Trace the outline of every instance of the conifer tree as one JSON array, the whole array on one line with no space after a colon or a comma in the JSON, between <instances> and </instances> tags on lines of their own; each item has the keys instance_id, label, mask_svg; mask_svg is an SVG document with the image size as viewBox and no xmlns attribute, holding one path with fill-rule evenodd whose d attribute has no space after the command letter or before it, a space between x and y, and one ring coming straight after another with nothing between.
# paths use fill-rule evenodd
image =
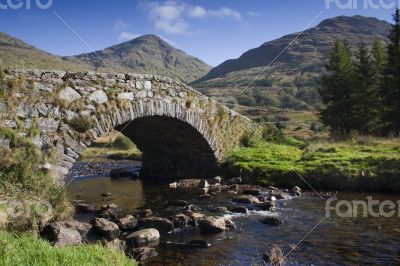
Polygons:
<instances>
[{"instance_id":1,"label":"conifer tree","mask_svg":"<svg viewBox=\"0 0 400 266\"><path fill-rule=\"evenodd\" d=\"M355 67L351 57L352 57L351 52L347 44L342 41L338 40L335 44L332 52L331 53L329 62L326 66L326 72L322 77L320 81L319 93L324 106L322 110L320 110L320 117L324 124L330 126L333 131L342 134L349 133L354 122L353 117L353 112L354 114L352 103L353 97L353 92L356 82L356 78Z\"/></svg>"},{"instance_id":2,"label":"conifer tree","mask_svg":"<svg viewBox=\"0 0 400 266\"><path fill-rule=\"evenodd\" d=\"M381 90L382 101L384 107L383 111L384 133L393 133L399 136L400 130L400 10L397 9L394 16L394 24L392 25L392 29L389 36L389 42L387 47L388 61L384 73L384 79Z\"/></svg>"}]
</instances>

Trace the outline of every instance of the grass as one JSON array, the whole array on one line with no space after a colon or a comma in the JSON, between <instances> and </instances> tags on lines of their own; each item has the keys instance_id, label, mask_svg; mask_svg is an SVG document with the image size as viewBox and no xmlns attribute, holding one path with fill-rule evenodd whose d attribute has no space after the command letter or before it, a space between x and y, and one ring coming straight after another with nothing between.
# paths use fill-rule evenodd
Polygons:
<instances>
[{"instance_id":1,"label":"grass","mask_svg":"<svg viewBox=\"0 0 400 266\"><path fill-rule=\"evenodd\" d=\"M96 162L100 162L108 159L117 160L139 160L141 157L141 151L137 148L133 142L132 142L125 136L120 133L114 131L109 134L100 137L93 143L91 147L87 148L84 153L80 159L82 161L91 161L94 157Z\"/></svg>"},{"instance_id":2,"label":"grass","mask_svg":"<svg viewBox=\"0 0 400 266\"><path fill-rule=\"evenodd\" d=\"M298 173L307 179L307 182L320 189L355 190L368 190L400 192L400 139L391 139L365 138L342 141L311 141L306 143L290 138L281 141L266 142L259 140L250 147L243 147L236 150L231 154L223 168L227 175L232 175L242 172L243 175L250 176L253 182L264 184L290 186L295 185L306 186L297 174Z\"/></svg>"},{"instance_id":3,"label":"grass","mask_svg":"<svg viewBox=\"0 0 400 266\"><path fill-rule=\"evenodd\" d=\"M19 233L4 232L0 231L0 265L33 265L67 265L71 266L98 265L120 265L133 266L138 264L136 262L128 258L117 250L105 248L98 245L87 245L71 246L63 248L55 247L52 246L46 241L39 239L32 235Z\"/></svg>"}]
</instances>

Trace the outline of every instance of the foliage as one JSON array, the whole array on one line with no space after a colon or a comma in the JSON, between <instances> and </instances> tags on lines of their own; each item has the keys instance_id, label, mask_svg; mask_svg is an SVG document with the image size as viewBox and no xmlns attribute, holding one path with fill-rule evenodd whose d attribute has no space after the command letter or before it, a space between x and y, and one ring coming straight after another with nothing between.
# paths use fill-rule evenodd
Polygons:
<instances>
[{"instance_id":1,"label":"foliage","mask_svg":"<svg viewBox=\"0 0 400 266\"><path fill-rule=\"evenodd\" d=\"M30 216L14 219L10 216L5 227L26 230L37 229L38 226L49 219L55 219L66 214L69 210L64 191L57 185L42 166L47 163L49 156L36 148L32 142L26 138L19 136L15 130L7 128L0 128L0 136L10 140L10 149L0 149L0 164L2 167L0 174L0 191L1 199L6 200L43 200L49 202L53 208L53 217L38 217L35 212L30 212Z\"/></svg>"},{"instance_id":2,"label":"foliage","mask_svg":"<svg viewBox=\"0 0 400 266\"><path fill-rule=\"evenodd\" d=\"M84 117L76 116L68 121L68 123L72 128L80 133L84 133L90 129L92 128L92 126L91 122L88 118Z\"/></svg>"},{"instance_id":3,"label":"foliage","mask_svg":"<svg viewBox=\"0 0 400 266\"><path fill-rule=\"evenodd\" d=\"M131 149L135 147L134 143L127 137L122 135L120 135L116 137L112 144L112 147L116 149L127 150Z\"/></svg>"},{"instance_id":4,"label":"foliage","mask_svg":"<svg viewBox=\"0 0 400 266\"><path fill-rule=\"evenodd\" d=\"M240 105L249 106L254 106L256 105L256 101L253 96L249 95L241 95L236 98L238 102Z\"/></svg>"},{"instance_id":5,"label":"foliage","mask_svg":"<svg viewBox=\"0 0 400 266\"><path fill-rule=\"evenodd\" d=\"M394 23L391 31L389 37L389 43L387 47L388 62L385 68L384 73L382 91L383 106L385 107L383 111L383 118L386 123L385 124L384 133L388 133L392 132L396 134L400 134L400 62L400 10L397 8L394 18Z\"/></svg>"},{"instance_id":6,"label":"foliage","mask_svg":"<svg viewBox=\"0 0 400 266\"><path fill-rule=\"evenodd\" d=\"M108 249L99 245L84 245L64 247L54 247L44 240L41 240L32 235L19 233L14 233L0 232L0 265L69 265L73 266L94 265L138 265L135 261L128 258L117 250L112 249Z\"/></svg>"}]
</instances>

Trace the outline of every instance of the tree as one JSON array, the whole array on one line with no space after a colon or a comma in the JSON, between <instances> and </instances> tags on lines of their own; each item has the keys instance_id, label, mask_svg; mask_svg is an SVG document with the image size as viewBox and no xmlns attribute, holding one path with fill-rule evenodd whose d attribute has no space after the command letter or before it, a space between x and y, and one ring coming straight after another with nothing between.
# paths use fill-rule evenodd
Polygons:
<instances>
[{"instance_id":1,"label":"tree","mask_svg":"<svg viewBox=\"0 0 400 266\"><path fill-rule=\"evenodd\" d=\"M357 76L356 84L351 97L351 104L353 108L352 118L354 122L353 125L353 129L363 134L375 133L379 125L380 104L379 91L379 80L377 77L377 71L374 60L373 60L369 50L365 44L361 43L356 56L356 78Z\"/></svg>"},{"instance_id":2,"label":"tree","mask_svg":"<svg viewBox=\"0 0 400 266\"><path fill-rule=\"evenodd\" d=\"M320 117L324 124L331 127L332 130L342 134L349 133L352 127L354 121L352 116L353 112L352 99L353 92L356 82L356 78L355 67L351 57L352 55L348 45L343 42L344 41L337 40L331 53L329 62L325 67L327 72L321 77L320 86L318 89L324 107L320 111Z\"/></svg>"},{"instance_id":3,"label":"tree","mask_svg":"<svg viewBox=\"0 0 400 266\"><path fill-rule=\"evenodd\" d=\"M387 47L388 61L384 73L384 77L381 92L382 100L384 107L383 113L384 129L384 133L394 133L399 135L400 131L400 10L397 9L394 16L394 22L389 37L389 42Z\"/></svg>"}]
</instances>

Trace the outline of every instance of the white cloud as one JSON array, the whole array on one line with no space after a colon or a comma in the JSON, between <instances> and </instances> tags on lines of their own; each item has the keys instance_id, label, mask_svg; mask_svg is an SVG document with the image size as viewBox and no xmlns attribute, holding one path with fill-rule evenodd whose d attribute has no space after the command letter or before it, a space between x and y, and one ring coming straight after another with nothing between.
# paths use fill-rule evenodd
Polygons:
<instances>
[{"instance_id":1,"label":"white cloud","mask_svg":"<svg viewBox=\"0 0 400 266\"><path fill-rule=\"evenodd\" d=\"M117 20L114 25L114 29L115 31L119 31L127 29L129 26L128 24L121 20Z\"/></svg>"},{"instance_id":2,"label":"white cloud","mask_svg":"<svg viewBox=\"0 0 400 266\"><path fill-rule=\"evenodd\" d=\"M192 6L194 7L189 7L188 12L188 16L195 18L202 18L207 16L207 10L200 6Z\"/></svg>"},{"instance_id":3,"label":"white cloud","mask_svg":"<svg viewBox=\"0 0 400 266\"><path fill-rule=\"evenodd\" d=\"M223 7L217 10L210 10L209 13L210 15L221 18L232 18L239 21L243 18L242 17L240 13L234 10L227 7Z\"/></svg>"},{"instance_id":4,"label":"white cloud","mask_svg":"<svg viewBox=\"0 0 400 266\"><path fill-rule=\"evenodd\" d=\"M201 6L197 6L186 3L182 1L167 0L163 2L141 2L139 5L149 12L149 17L153 22L155 28L169 34L194 34L190 29L189 19L201 19L209 17L212 18L219 18L221 19L230 18L241 22L242 18L241 13L230 8L226 7L222 7L216 10L207 9Z\"/></svg>"},{"instance_id":5,"label":"white cloud","mask_svg":"<svg viewBox=\"0 0 400 266\"><path fill-rule=\"evenodd\" d=\"M119 39L122 41L128 41L136 38L142 35L138 34L137 34L129 32L121 32L119 35Z\"/></svg>"},{"instance_id":6,"label":"white cloud","mask_svg":"<svg viewBox=\"0 0 400 266\"><path fill-rule=\"evenodd\" d=\"M259 16L260 14L260 13L252 11L248 11L247 14L247 15L252 16Z\"/></svg>"}]
</instances>

